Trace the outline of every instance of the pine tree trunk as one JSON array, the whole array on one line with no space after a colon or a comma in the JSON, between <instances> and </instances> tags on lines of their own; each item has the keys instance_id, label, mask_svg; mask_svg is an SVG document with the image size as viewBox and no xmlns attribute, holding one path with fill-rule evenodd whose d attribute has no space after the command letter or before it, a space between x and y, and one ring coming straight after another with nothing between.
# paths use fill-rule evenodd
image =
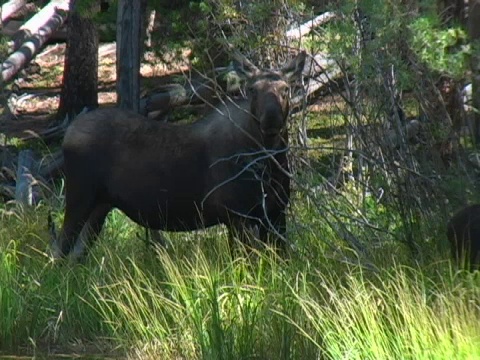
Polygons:
<instances>
[{"instance_id":1,"label":"pine tree trunk","mask_svg":"<svg viewBox=\"0 0 480 360\"><path fill-rule=\"evenodd\" d=\"M144 48L143 42L145 30L146 0L132 2L128 0L118 0L117 28L117 103L118 107L139 112L140 86L140 71L141 59Z\"/></svg>"},{"instance_id":2,"label":"pine tree trunk","mask_svg":"<svg viewBox=\"0 0 480 360\"><path fill-rule=\"evenodd\" d=\"M441 16L445 22L450 23L456 22L462 25L465 25L466 16L465 11L466 7L465 0L441 0L438 5L438 9Z\"/></svg>"},{"instance_id":3,"label":"pine tree trunk","mask_svg":"<svg viewBox=\"0 0 480 360\"><path fill-rule=\"evenodd\" d=\"M63 81L58 115L61 120L67 115L72 119L74 116L82 111L84 107L90 108L94 108L98 107L98 34L94 22L90 19L81 16L75 9L75 0L72 0L70 6L70 16L68 20L68 35L65 59Z\"/></svg>"}]
</instances>

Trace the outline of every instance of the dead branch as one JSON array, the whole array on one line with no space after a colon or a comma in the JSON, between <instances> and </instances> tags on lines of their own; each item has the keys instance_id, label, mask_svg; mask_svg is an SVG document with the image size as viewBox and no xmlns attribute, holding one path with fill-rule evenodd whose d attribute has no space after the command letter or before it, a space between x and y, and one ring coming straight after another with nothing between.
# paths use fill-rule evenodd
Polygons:
<instances>
[{"instance_id":1,"label":"dead branch","mask_svg":"<svg viewBox=\"0 0 480 360\"><path fill-rule=\"evenodd\" d=\"M286 37L292 40L296 39L300 39L311 31L315 28L328 22L336 17L336 14L332 12L327 12L316 17L297 27L292 28L286 32Z\"/></svg>"},{"instance_id":2,"label":"dead branch","mask_svg":"<svg viewBox=\"0 0 480 360\"><path fill-rule=\"evenodd\" d=\"M339 79L343 74L341 69L336 62L324 54L318 54L313 57L309 57L309 60L305 67L304 74L309 80L303 95L303 93L292 98L291 103L294 106L301 104L304 98L310 96L314 93L325 88L335 81Z\"/></svg>"}]
</instances>

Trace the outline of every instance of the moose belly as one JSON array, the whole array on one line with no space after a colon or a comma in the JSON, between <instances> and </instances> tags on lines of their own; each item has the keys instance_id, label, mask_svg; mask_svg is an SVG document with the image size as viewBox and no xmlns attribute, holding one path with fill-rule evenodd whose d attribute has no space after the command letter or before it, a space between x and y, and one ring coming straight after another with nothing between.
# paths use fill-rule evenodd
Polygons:
<instances>
[{"instance_id":1,"label":"moose belly","mask_svg":"<svg viewBox=\"0 0 480 360\"><path fill-rule=\"evenodd\" d=\"M157 198L153 197L143 199L126 197L117 199L113 202L114 206L126 214L130 219L143 226L158 230L175 231L189 231L211 226L219 223L218 219L208 218L207 220L200 208L201 201L197 201L194 199L184 199L180 198L172 199L160 197Z\"/></svg>"},{"instance_id":2,"label":"moose belly","mask_svg":"<svg viewBox=\"0 0 480 360\"><path fill-rule=\"evenodd\" d=\"M154 164L147 167L136 164L131 164L127 167L116 166L111 170L110 175L105 181L108 199L111 204L122 211L130 218L138 224L155 229L171 231L181 231L192 230L207 226L213 225L211 221L204 225L202 213L200 207L204 194L204 182L200 165L195 162L187 166L186 162L177 160L178 164L165 162L160 166Z\"/></svg>"}]
</instances>

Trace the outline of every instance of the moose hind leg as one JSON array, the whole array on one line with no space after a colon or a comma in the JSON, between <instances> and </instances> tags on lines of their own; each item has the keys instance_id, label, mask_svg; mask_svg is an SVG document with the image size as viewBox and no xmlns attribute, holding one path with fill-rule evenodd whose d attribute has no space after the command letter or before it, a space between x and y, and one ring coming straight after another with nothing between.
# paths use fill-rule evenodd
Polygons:
<instances>
[{"instance_id":1,"label":"moose hind leg","mask_svg":"<svg viewBox=\"0 0 480 360\"><path fill-rule=\"evenodd\" d=\"M77 260L84 258L87 253L89 248L92 244L98 237L102 229L108 214L113 207L109 204L99 204L92 210L88 219L82 229L75 243L74 247L72 251L72 257Z\"/></svg>"},{"instance_id":2,"label":"moose hind leg","mask_svg":"<svg viewBox=\"0 0 480 360\"><path fill-rule=\"evenodd\" d=\"M66 257L72 250L79 235L95 206L95 199L93 194L89 195L79 194L72 195L67 186L66 199L66 203L64 219L62 229L59 238L54 239L53 248L53 258L59 258Z\"/></svg>"}]
</instances>

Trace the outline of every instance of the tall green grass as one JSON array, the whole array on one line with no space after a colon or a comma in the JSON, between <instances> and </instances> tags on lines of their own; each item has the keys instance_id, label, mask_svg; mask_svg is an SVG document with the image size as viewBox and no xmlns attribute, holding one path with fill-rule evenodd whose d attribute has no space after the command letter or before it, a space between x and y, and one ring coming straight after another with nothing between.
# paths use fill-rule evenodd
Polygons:
<instances>
[{"instance_id":1,"label":"tall green grass","mask_svg":"<svg viewBox=\"0 0 480 360\"><path fill-rule=\"evenodd\" d=\"M101 334L104 324L97 316L95 310L85 304L85 299L91 297L89 290L98 277L98 269L77 265L53 263L48 253L50 239L47 230L47 212L41 207L35 209L2 211L2 226L0 233L0 350L6 350L30 347L33 352L37 346L43 347L49 345L67 344L73 339L94 339Z\"/></svg>"},{"instance_id":2,"label":"tall green grass","mask_svg":"<svg viewBox=\"0 0 480 360\"><path fill-rule=\"evenodd\" d=\"M113 275L114 279L123 278L123 283L113 281L114 286L96 287L97 303L104 317L115 329L122 328L122 337L128 339L131 346L154 345L150 349L172 357L210 359L312 359L316 358L337 359L480 359L480 335L479 331L480 303L479 278L466 274L456 275L447 271L444 279L433 280L424 276L420 270L397 266L388 272L382 272L370 278L358 267L351 267L347 275L337 276L332 272L297 272L271 257L260 255L253 263L245 260L232 261L223 268L213 267L201 251L196 253L194 259L174 259L162 250L157 257L165 270L165 279L154 285L150 276L133 265L130 270L122 269L120 274Z\"/></svg>"},{"instance_id":3,"label":"tall green grass","mask_svg":"<svg viewBox=\"0 0 480 360\"><path fill-rule=\"evenodd\" d=\"M309 319L309 327L298 325L295 319L289 319L291 323L296 325L301 333L315 343L328 359L473 359L480 358L480 334L478 330L480 310L479 305L478 278L475 286L465 288L460 294L457 289L459 279L450 276L439 283L427 278L417 269L397 267L390 273L382 272L375 280L366 279L361 271L352 269L342 285L328 275L321 275L321 285L318 294L305 296L297 295L296 299L302 310L303 315ZM316 334L319 341L311 335Z\"/></svg>"},{"instance_id":4,"label":"tall green grass","mask_svg":"<svg viewBox=\"0 0 480 360\"><path fill-rule=\"evenodd\" d=\"M351 252L331 257L320 236L332 236L329 232L305 231L297 242L301 248L287 259L278 257L270 249L246 250L239 243L236 257L232 257L222 227L191 234L169 234L170 246L166 249L148 249L139 237L144 232L119 213L112 214L103 234L83 265L64 261L53 263L47 253L49 240L46 228L46 209L39 207L32 210L3 212L0 234L0 352L46 353L52 347L69 351L75 343L92 344L102 351L113 350L130 358L156 359L480 359L480 274L455 272L447 260L430 266L398 265L386 250L377 256L382 262L367 268L353 262L346 264L342 259L351 257Z\"/></svg>"}]
</instances>

